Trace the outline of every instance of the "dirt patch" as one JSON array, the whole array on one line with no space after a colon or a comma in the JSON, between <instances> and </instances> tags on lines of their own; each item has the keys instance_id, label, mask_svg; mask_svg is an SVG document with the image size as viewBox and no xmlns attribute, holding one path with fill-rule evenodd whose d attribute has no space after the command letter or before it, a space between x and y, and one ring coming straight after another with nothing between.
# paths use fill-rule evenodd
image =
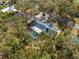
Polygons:
<instances>
[{"instance_id":1,"label":"dirt patch","mask_svg":"<svg viewBox=\"0 0 79 59\"><path fill-rule=\"evenodd\" d=\"M79 18L74 18L74 19L76 22L76 24L79 24Z\"/></svg>"}]
</instances>

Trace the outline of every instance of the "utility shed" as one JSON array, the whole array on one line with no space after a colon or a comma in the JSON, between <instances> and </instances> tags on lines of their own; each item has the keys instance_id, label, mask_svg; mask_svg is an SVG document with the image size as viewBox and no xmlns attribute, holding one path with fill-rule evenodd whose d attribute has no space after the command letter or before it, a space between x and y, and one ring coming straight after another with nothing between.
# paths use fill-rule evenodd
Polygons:
<instances>
[{"instance_id":1,"label":"utility shed","mask_svg":"<svg viewBox=\"0 0 79 59\"><path fill-rule=\"evenodd\" d=\"M15 12L19 10L15 9L14 5L11 6L3 9L1 11L4 13L11 11L14 11Z\"/></svg>"},{"instance_id":2,"label":"utility shed","mask_svg":"<svg viewBox=\"0 0 79 59\"><path fill-rule=\"evenodd\" d=\"M35 17L37 21L41 21L46 22L48 20L49 16L49 14L41 12L39 14L35 16Z\"/></svg>"},{"instance_id":3,"label":"utility shed","mask_svg":"<svg viewBox=\"0 0 79 59\"><path fill-rule=\"evenodd\" d=\"M38 38L39 34L43 33L42 32L47 34L51 37L55 36L56 38L60 33L61 31L55 26L52 24L54 23L50 24L51 23L47 24L40 21L35 21L34 25L32 27L32 38L36 38L34 37Z\"/></svg>"}]
</instances>

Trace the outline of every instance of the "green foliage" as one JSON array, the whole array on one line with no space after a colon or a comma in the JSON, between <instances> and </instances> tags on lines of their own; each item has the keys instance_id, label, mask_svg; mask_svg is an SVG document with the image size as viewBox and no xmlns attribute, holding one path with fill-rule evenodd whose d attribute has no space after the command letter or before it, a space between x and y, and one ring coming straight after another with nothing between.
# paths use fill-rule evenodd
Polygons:
<instances>
[{"instance_id":1,"label":"green foliage","mask_svg":"<svg viewBox=\"0 0 79 59\"><path fill-rule=\"evenodd\" d=\"M20 16L14 15L17 13L11 12L3 14L0 11L1 16L0 14L0 53L4 55L3 57L6 57L8 59L79 59L79 46L75 44L72 42L72 38L70 37L71 31L70 29L65 29L64 33L62 35L62 33L56 38L52 37L51 39L47 34L41 34L37 40L33 40L30 36L31 36L30 34L30 30L27 29L27 20L28 20L26 16ZM60 14L64 15L65 14L71 14L72 12L73 10L74 12L72 13L76 12L74 10L79 10L73 6L75 5L72 5L72 1L71 3L70 0L65 1L67 0L60 1L62 0L40 0L42 1L38 0L16 0L18 1L10 0L14 2L12 3L16 3L16 7L19 9L28 8L34 8L37 4L39 7L40 8L36 11L42 11L49 10L53 9ZM1 9L6 6L0 6L0 10ZM35 13L35 10L34 11Z\"/></svg>"},{"instance_id":2,"label":"green foliage","mask_svg":"<svg viewBox=\"0 0 79 59\"><path fill-rule=\"evenodd\" d=\"M46 52L44 52L44 54L42 58L40 59L51 59L50 55Z\"/></svg>"}]
</instances>

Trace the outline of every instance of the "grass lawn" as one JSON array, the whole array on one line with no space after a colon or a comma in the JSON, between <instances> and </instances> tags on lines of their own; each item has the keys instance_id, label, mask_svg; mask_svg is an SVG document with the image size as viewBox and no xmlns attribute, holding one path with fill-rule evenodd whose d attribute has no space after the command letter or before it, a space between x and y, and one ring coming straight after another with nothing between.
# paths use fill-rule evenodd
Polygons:
<instances>
[{"instance_id":1,"label":"grass lawn","mask_svg":"<svg viewBox=\"0 0 79 59\"><path fill-rule=\"evenodd\" d=\"M7 1L11 1L9 0L0 0L1 1L5 1L3 2Z\"/></svg>"}]
</instances>

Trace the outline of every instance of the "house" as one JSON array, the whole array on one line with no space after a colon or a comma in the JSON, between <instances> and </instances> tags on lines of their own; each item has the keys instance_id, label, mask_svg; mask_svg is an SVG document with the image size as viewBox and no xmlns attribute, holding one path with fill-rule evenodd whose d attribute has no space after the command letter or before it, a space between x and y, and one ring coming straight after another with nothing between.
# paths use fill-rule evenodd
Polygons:
<instances>
[{"instance_id":1,"label":"house","mask_svg":"<svg viewBox=\"0 0 79 59\"><path fill-rule=\"evenodd\" d=\"M14 5L12 5L12 6L5 8L1 10L3 14L4 13L9 12L11 11L16 12L19 10L15 9Z\"/></svg>"},{"instance_id":2,"label":"house","mask_svg":"<svg viewBox=\"0 0 79 59\"><path fill-rule=\"evenodd\" d=\"M32 32L32 37L33 39L37 39L40 33L41 35L42 31L44 33L46 33L51 37L55 36L56 38L60 33L61 32L55 25L54 27L53 23L51 23L47 24L40 21L36 21L32 27L31 26Z\"/></svg>"}]
</instances>

